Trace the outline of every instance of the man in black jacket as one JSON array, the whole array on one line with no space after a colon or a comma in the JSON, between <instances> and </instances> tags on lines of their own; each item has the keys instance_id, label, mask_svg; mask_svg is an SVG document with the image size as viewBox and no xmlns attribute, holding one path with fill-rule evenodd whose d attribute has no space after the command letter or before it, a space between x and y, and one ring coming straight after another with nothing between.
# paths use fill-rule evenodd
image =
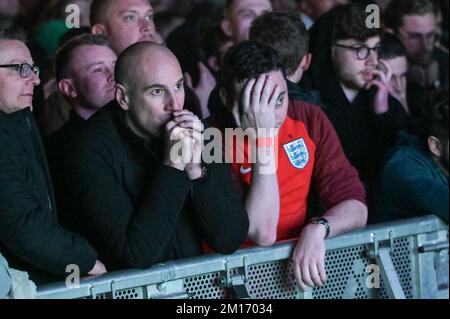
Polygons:
<instances>
[{"instance_id":1,"label":"man in black jacket","mask_svg":"<svg viewBox=\"0 0 450 319\"><path fill-rule=\"evenodd\" d=\"M130 267L137 268L148 268L158 262L194 256L202 253L202 242L206 242L214 250L221 253L231 253L238 249L246 237L249 225L248 217L232 182L230 167L223 164L201 165L200 160L203 144L201 136L203 126L196 116L183 109L185 95L183 75L178 61L168 49L160 45L142 42L127 48L117 60L115 75L117 84L115 101L94 115L87 123L86 127L74 141L62 162L64 169L59 172L71 187L71 191L64 200L68 209L64 212L72 218L73 226L92 241L110 269ZM188 160L172 149L180 142L191 143L193 151Z\"/></svg>"},{"instance_id":2,"label":"man in black jacket","mask_svg":"<svg viewBox=\"0 0 450 319\"><path fill-rule=\"evenodd\" d=\"M100 274L106 271L97 258L95 250L84 238L63 228L58 224L53 191L45 155L39 133L31 114L34 87L41 83L38 76L39 70L34 64L23 37L10 31L0 31L0 201L0 249L12 267L30 272L31 279L38 283L54 279L53 275L65 276L67 265L78 265L81 275L89 274Z\"/></svg>"},{"instance_id":3,"label":"man in black jacket","mask_svg":"<svg viewBox=\"0 0 450 319\"><path fill-rule=\"evenodd\" d=\"M310 31L312 56L314 57L307 77L312 81L312 86L320 92L324 109L334 126L339 136L345 153L353 166L358 170L361 180L369 187L376 175L385 150L394 143L395 133L406 126L408 117L407 113L398 101L389 94L389 85L391 74L390 68L385 61L379 59L378 54L381 38L381 29L370 28L365 24L368 17L365 6L356 4L351 4L338 7L318 19Z\"/></svg>"}]
</instances>

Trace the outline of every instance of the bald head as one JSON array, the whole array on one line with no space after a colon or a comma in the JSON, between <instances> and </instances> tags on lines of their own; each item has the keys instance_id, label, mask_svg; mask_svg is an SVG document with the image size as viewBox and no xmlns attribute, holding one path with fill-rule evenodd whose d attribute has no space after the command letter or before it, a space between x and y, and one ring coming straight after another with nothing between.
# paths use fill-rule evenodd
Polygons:
<instances>
[{"instance_id":1,"label":"bald head","mask_svg":"<svg viewBox=\"0 0 450 319\"><path fill-rule=\"evenodd\" d=\"M145 42L141 42L127 48L121 55L116 64L116 100L120 107L125 111L126 121L129 127L139 136L145 138L149 135L154 136L160 136L162 128L173 118L173 113L183 109L185 96L184 89L184 77L179 62L170 50L161 45Z\"/></svg>"},{"instance_id":2,"label":"bald head","mask_svg":"<svg viewBox=\"0 0 450 319\"><path fill-rule=\"evenodd\" d=\"M117 61L115 69L115 74L116 82L121 84L127 87L133 84L136 80L140 80L145 73L149 71L155 71L155 67L159 65L164 69L166 63L175 64L179 67L179 62L173 53L165 46L148 42L140 42L129 47L120 55Z\"/></svg>"}]
</instances>

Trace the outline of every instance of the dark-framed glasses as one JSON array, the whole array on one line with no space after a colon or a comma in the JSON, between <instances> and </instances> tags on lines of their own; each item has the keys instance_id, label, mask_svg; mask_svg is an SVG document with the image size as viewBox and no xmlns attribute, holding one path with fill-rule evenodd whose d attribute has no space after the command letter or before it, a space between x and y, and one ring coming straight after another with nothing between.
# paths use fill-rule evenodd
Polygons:
<instances>
[{"instance_id":1,"label":"dark-framed glasses","mask_svg":"<svg viewBox=\"0 0 450 319\"><path fill-rule=\"evenodd\" d=\"M380 48L379 44L377 47L370 48L366 46L348 46L340 44L335 43L334 46L335 46L347 49L352 50L354 51L358 60L366 60L370 55L372 51L374 52L378 52Z\"/></svg>"},{"instance_id":2,"label":"dark-framed glasses","mask_svg":"<svg viewBox=\"0 0 450 319\"><path fill-rule=\"evenodd\" d=\"M40 71L39 67L30 65L30 64L25 63L23 64L14 64L0 65L0 68L11 68L15 71L19 73L22 78L29 78L33 73L37 76L39 76Z\"/></svg>"}]
</instances>

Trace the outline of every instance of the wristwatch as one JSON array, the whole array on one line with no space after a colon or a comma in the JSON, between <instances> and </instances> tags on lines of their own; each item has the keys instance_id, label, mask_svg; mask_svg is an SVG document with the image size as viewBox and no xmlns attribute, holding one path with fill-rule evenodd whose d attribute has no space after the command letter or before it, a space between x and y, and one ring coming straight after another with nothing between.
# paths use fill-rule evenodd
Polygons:
<instances>
[{"instance_id":1,"label":"wristwatch","mask_svg":"<svg viewBox=\"0 0 450 319\"><path fill-rule=\"evenodd\" d=\"M318 224L325 226L326 230L326 234L325 238L326 240L329 236L330 232L330 225L327 219L326 219L322 217L313 217L310 221L311 224L315 224L320 225Z\"/></svg>"}]
</instances>

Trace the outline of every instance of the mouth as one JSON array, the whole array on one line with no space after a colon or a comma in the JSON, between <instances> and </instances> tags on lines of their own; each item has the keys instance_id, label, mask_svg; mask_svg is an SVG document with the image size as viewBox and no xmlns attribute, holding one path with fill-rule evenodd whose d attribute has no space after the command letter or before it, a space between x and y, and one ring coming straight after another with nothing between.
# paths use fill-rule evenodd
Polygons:
<instances>
[{"instance_id":1,"label":"mouth","mask_svg":"<svg viewBox=\"0 0 450 319\"><path fill-rule=\"evenodd\" d=\"M362 77L366 80L372 80L374 76L374 74L372 70L366 70L361 72Z\"/></svg>"},{"instance_id":2,"label":"mouth","mask_svg":"<svg viewBox=\"0 0 450 319\"><path fill-rule=\"evenodd\" d=\"M151 35L144 35L146 36L142 36L140 39L140 41L144 41L155 42L155 40L153 36Z\"/></svg>"}]
</instances>

